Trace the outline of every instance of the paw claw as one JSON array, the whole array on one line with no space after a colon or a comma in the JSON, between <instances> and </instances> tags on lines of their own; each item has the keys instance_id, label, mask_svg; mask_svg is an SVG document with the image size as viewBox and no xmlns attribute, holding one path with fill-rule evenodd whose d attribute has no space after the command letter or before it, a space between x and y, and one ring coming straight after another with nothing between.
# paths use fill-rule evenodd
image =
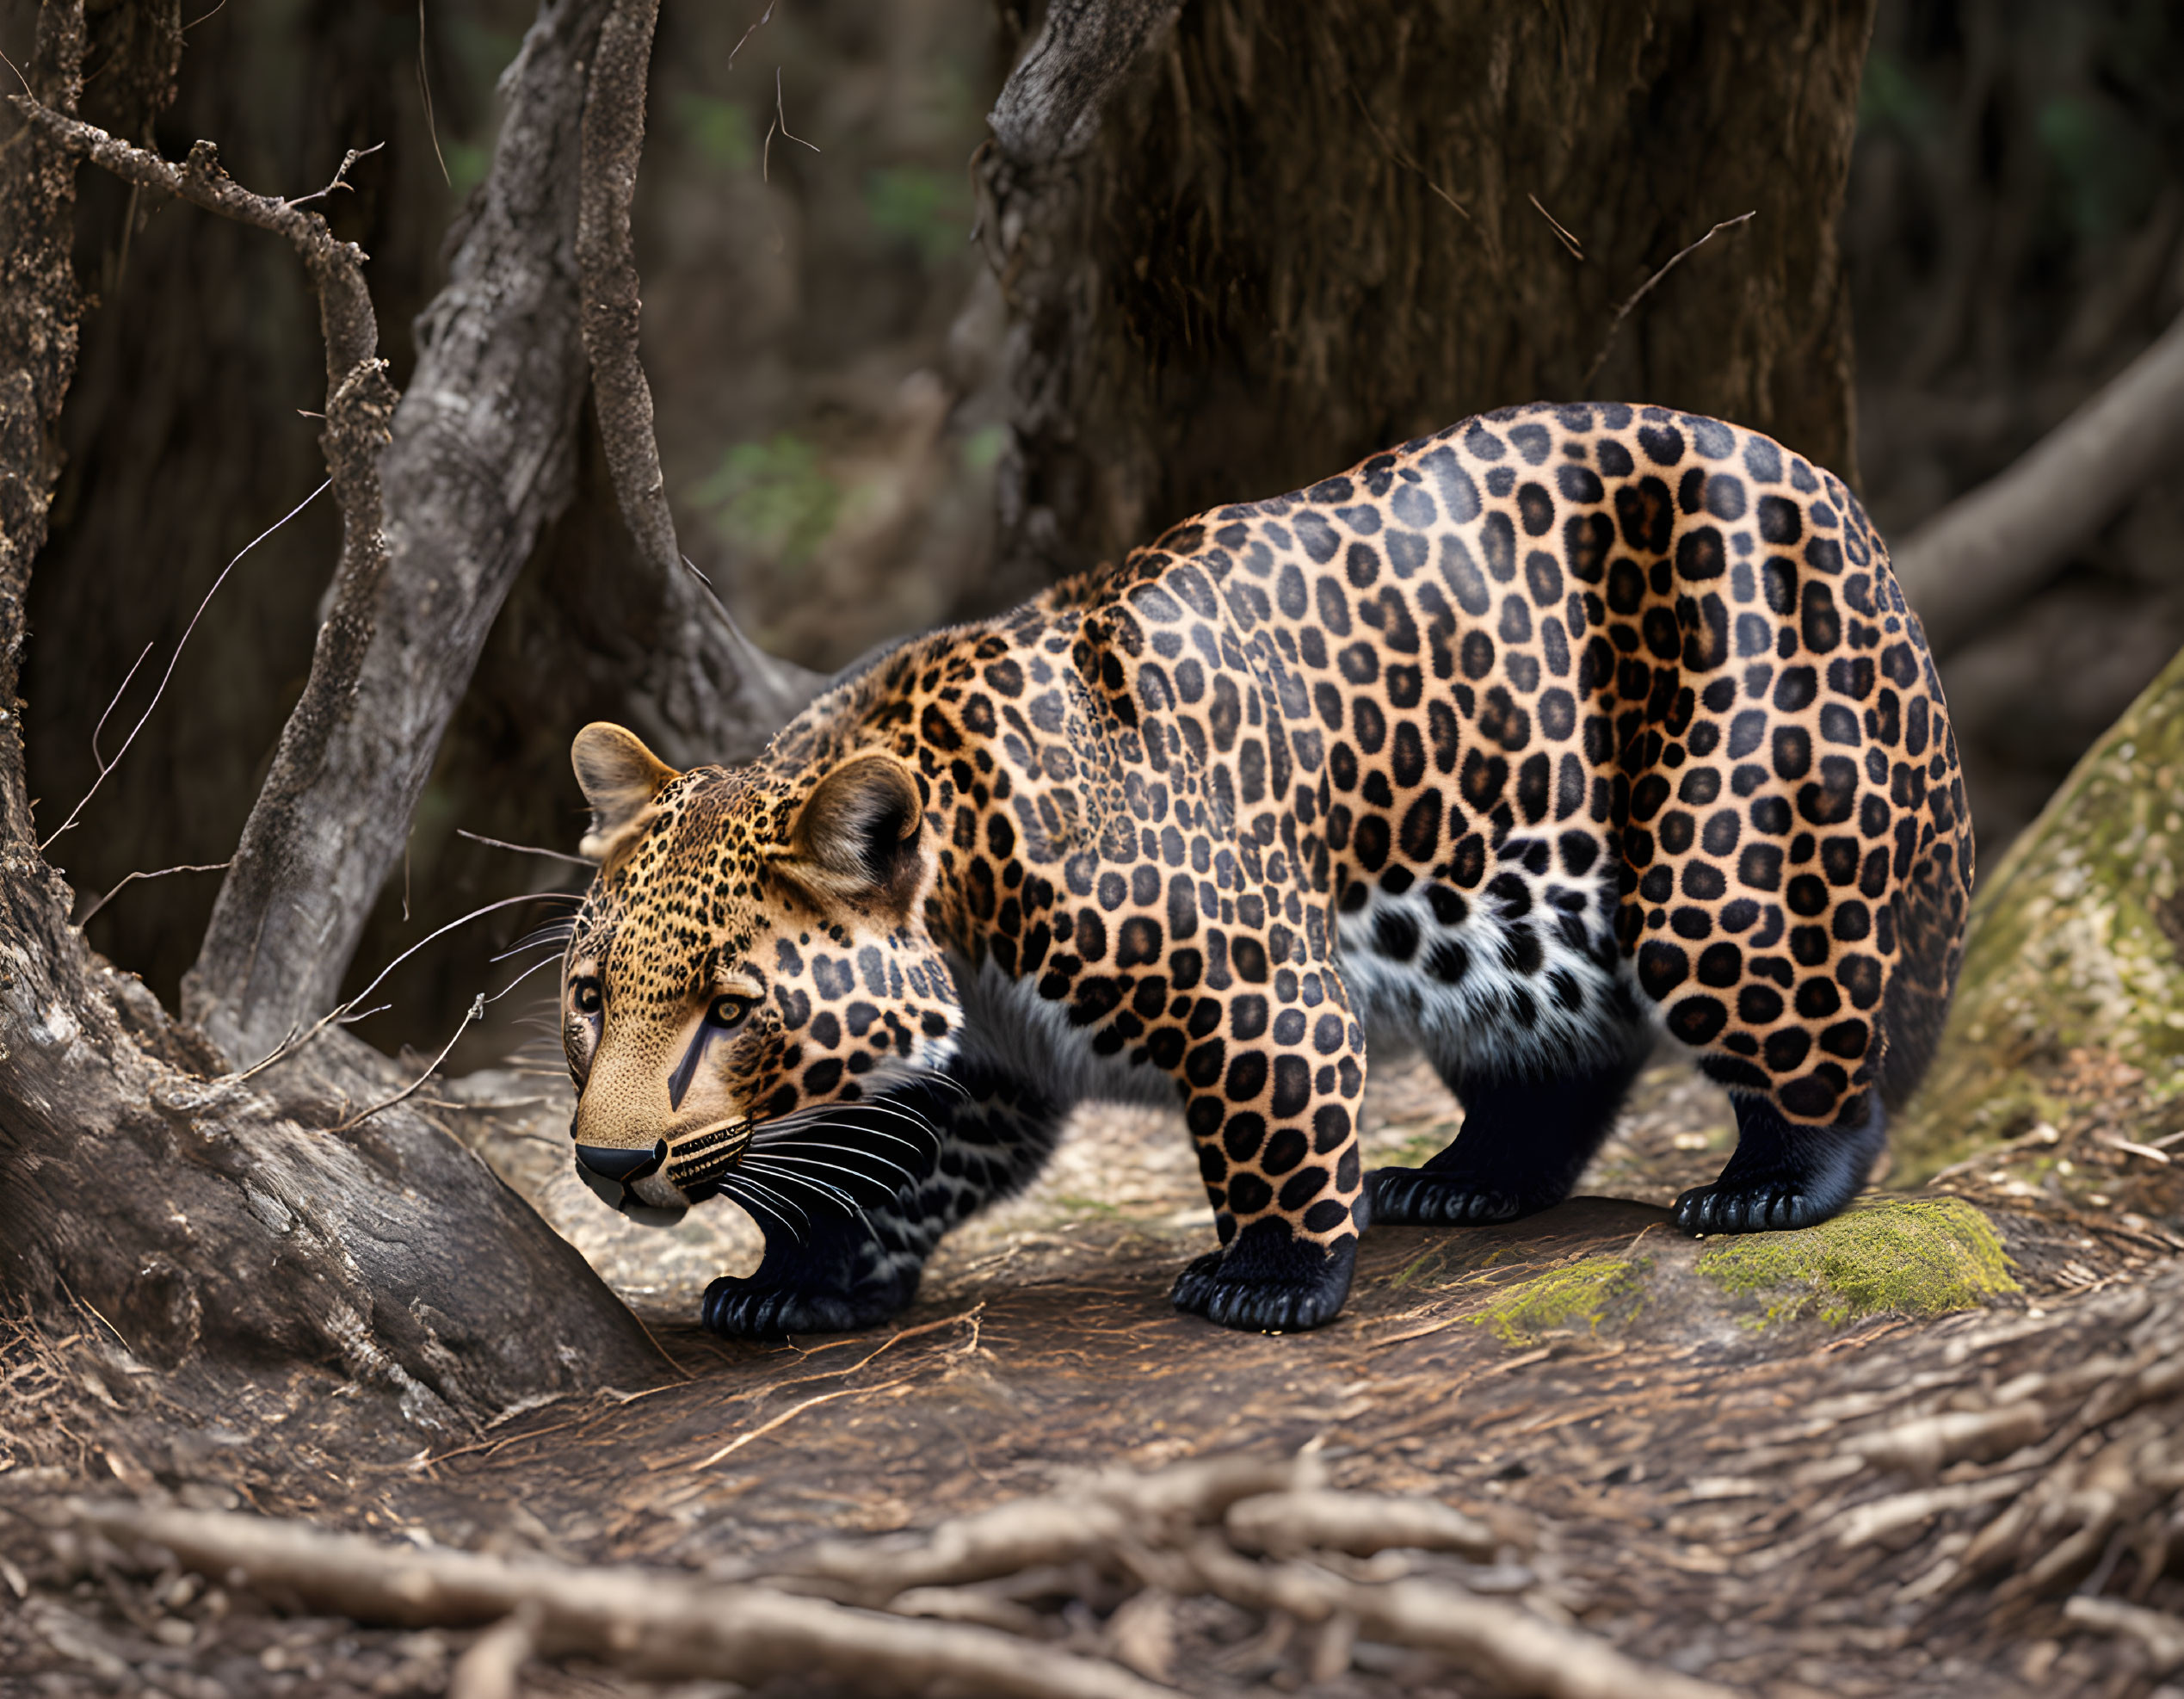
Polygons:
<instances>
[{"instance_id":1,"label":"paw claw","mask_svg":"<svg viewBox=\"0 0 2184 1699\"><path fill-rule=\"evenodd\" d=\"M1752 1183L1720 1183L1685 1191L1675 1202L1672 1219L1677 1229L1689 1235L1794 1230L1815 1225L1836 1213L1806 1193L1779 1181Z\"/></svg>"},{"instance_id":2,"label":"paw claw","mask_svg":"<svg viewBox=\"0 0 2184 1699\"><path fill-rule=\"evenodd\" d=\"M1308 1242L1283 1247L1281 1255L1267 1257L1263 1246L1247 1246L1241 1239L1226 1252L1210 1253L1194 1260L1178 1276L1170 1295L1176 1308L1234 1329L1267 1332L1301 1331L1322 1326L1336 1319L1348 1294L1354 1264L1356 1242L1353 1238L1326 1251Z\"/></svg>"},{"instance_id":3,"label":"paw claw","mask_svg":"<svg viewBox=\"0 0 2184 1699\"><path fill-rule=\"evenodd\" d=\"M799 1334L848 1331L873 1324L895 1313L902 1305L860 1300L848 1294L823 1290L816 1291L723 1276L707 1285L701 1305L701 1320L706 1330L726 1338L775 1340Z\"/></svg>"},{"instance_id":4,"label":"paw claw","mask_svg":"<svg viewBox=\"0 0 2184 1699\"><path fill-rule=\"evenodd\" d=\"M1377 1225L1478 1226L1511 1220L1552 1206L1559 1197L1536 1201L1454 1175L1419 1169L1391 1167L1372 1171L1366 1176L1373 1222Z\"/></svg>"}]
</instances>

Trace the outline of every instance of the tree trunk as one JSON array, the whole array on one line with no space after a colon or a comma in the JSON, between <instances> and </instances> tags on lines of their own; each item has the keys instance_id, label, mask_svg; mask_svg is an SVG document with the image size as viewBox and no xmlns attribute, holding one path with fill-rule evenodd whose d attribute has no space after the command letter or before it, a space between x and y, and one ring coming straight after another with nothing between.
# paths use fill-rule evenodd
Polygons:
<instances>
[{"instance_id":1,"label":"tree trunk","mask_svg":"<svg viewBox=\"0 0 2184 1699\"><path fill-rule=\"evenodd\" d=\"M68 889L39 855L27 805L12 677L0 677L7 722L0 735L0 1153L9 1183L0 1189L0 1287L43 1309L72 1295L99 1313L140 1356L170 1366L192 1359L318 1363L394 1395L413 1420L474 1424L527 1399L654 1379L663 1363L641 1329L576 1255L450 1136L409 1106L382 1107L402 1085L394 1066L336 1031L268 1074L225 1074L200 1034L172 1021L138 982L94 957L68 919ZM23 633L24 595L58 467L56 423L74 365L78 304L69 250L77 159L43 119L12 137L0 175L0 369L17 374L0 404L0 662L11 674ZM85 47L83 5L51 0L41 10L33 96L65 114L76 108ZM581 105L565 99L553 122L572 139ZM102 29L127 19L129 8L108 8ZM339 640L327 639L316 665L323 673Z\"/></svg>"},{"instance_id":2,"label":"tree trunk","mask_svg":"<svg viewBox=\"0 0 2184 1699\"><path fill-rule=\"evenodd\" d=\"M1682 0L1559 0L1540 6L1349 0L1300 8L1264 0L1187 0L1176 6L1054 0L1046 31L1001 97L983 170L986 238L1014 312L1014 448L1002 466L1001 559L990 596L1013 600L1056 574L1114 555L1203 506L1278 493L1478 411L1543 398L1607 398L1661 403L1745 423L1848 477L1854 472L1848 292L1835 240L1873 0L1780 0L1743 8ZM1618 318L1647 279L1719 223L1756 214L1712 238Z\"/></svg>"}]
</instances>

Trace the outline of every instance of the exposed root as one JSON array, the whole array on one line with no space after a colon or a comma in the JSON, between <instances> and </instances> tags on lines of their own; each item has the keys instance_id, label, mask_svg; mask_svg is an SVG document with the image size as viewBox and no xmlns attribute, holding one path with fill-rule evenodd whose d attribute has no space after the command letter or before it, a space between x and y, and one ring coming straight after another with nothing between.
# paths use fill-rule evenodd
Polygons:
<instances>
[{"instance_id":1,"label":"exposed root","mask_svg":"<svg viewBox=\"0 0 2184 1699\"><path fill-rule=\"evenodd\" d=\"M1328 1679L1348 1666L1358 1634L1447 1659L1506 1692L1561 1699L1724 1699L1725 1689L1635 1662L1598 1638L1514 1604L1433 1579L1358 1580L1337 1571L1342 1555L1402 1545L1492 1555L1494 1535L1471 1519L1437 1504L1332 1491L1322 1486L1316 1455L1283 1459L1235 1457L1185 1463L1151 1475L1108 1471L1050 1495L1025 1498L912 1535L821 1544L759 1576L712 1582L675 1572L397 1546L292 1523L229 1513L77 1503L71 1511L79 1534L112 1543L119 1560L157 1572L171 1564L253 1591L282 1608L337 1612L363 1622L453 1628L497 1624L460 1661L452 1690L472 1699L507 1693L521 1663L535 1654L584 1656L639 1676L761 1682L775 1676L825 1676L871 1691L1008 1694L1028 1699L1145 1699L1173 1690L1141 1673L1167 1674L1176 1602L1208 1595L1268 1618L1286 1641L1299 1623L1318 1629L1310 1661ZM1062 1648L1062 1618L1036 1604L1072 1601L1089 1586L1112 1601L1105 1655ZM1263 1563L1237 1547L1302 1554Z\"/></svg>"}]
</instances>

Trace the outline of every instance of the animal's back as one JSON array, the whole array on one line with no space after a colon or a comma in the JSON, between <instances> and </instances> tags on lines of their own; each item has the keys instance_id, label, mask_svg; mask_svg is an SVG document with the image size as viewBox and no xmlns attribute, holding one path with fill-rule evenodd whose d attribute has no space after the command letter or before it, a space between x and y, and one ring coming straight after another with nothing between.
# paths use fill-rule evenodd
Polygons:
<instances>
[{"instance_id":1,"label":"animal's back","mask_svg":"<svg viewBox=\"0 0 2184 1699\"><path fill-rule=\"evenodd\" d=\"M1288 886L1334 905L1342 969L1372 1030L1425 1040L1447 1067L1537 1073L1606 1053L1649 1006L1732 1089L1769 1095L1794 1123L1863 1122L1875 1080L1898 1103L1923 1069L1955 974L1972 864L1956 752L1927 647L1862 509L1835 479L1753 432L1660 409L1597 405L1515 409L1471 420L1287 497L1208 512L1171 531L1119 570L1089 620L1127 659L1109 709L1164 720L1184 763L1200 759L1272 902ZM1238 703L1219 691L1240 652L1258 695Z\"/></svg>"}]
</instances>

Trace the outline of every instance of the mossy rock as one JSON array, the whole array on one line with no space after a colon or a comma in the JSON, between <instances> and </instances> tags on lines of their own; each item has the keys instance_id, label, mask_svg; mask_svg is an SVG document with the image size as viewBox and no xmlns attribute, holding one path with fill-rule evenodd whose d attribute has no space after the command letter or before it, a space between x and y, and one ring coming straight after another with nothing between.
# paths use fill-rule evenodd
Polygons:
<instances>
[{"instance_id":1,"label":"mossy rock","mask_svg":"<svg viewBox=\"0 0 2184 1699\"><path fill-rule=\"evenodd\" d=\"M1647 1303L1646 1276L1651 1260L1599 1257L1581 1260L1521 1282L1496 1294L1482 1313L1472 1319L1476 1325L1491 1327L1505 1344L1516 1348L1535 1345L1548 1333L1582 1329L1589 1334L1619 1331L1632 1321Z\"/></svg>"},{"instance_id":2,"label":"mossy rock","mask_svg":"<svg viewBox=\"0 0 2184 1699\"><path fill-rule=\"evenodd\" d=\"M1813 1313L1832 1326L1880 1312L1931 1316L1978 1306L1996 1296L2020 1290L1999 1234L1982 1212L1959 1198L1870 1199L1811 1229L1728 1237L1708 1242L1696 1260L1696 1272L1736 1299L1755 1298L1761 1306L1746 1319L1757 1327Z\"/></svg>"},{"instance_id":3,"label":"mossy rock","mask_svg":"<svg viewBox=\"0 0 2184 1699\"><path fill-rule=\"evenodd\" d=\"M2091 1114L2141 1141L2184 1128L2184 897L2180 897L2179 862L2184 859L2184 655L2178 656L2083 758L2037 820L1977 886L1967 952L1954 1006L1925 1088L1896 1128L1894 1184L1916 1185L1941 1169L2049 1121L2061 1128ZM2130 1081L2119 1103L2118 1079Z\"/></svg>"}]
</instances>

